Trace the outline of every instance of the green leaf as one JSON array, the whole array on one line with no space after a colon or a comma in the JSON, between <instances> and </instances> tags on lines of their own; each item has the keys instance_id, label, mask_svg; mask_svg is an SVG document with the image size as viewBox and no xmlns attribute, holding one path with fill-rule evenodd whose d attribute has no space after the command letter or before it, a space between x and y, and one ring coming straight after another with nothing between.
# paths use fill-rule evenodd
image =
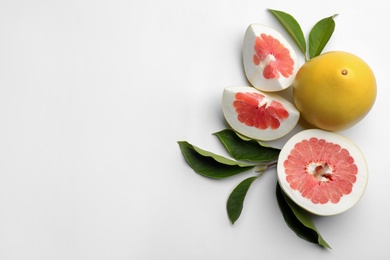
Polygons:
<instances>
[{"instance_id":1,"label":"green leaf","mask_svg":"<svg viewBox=\"0 0 390 260\"><path fill-rule=\"evenodd\" d=\"M281 11L276 10L268 9L280 22L285 28L297 44L300 49L305 56L306 54L306 41L302 30L301 27L295 18L289 14Z\"/></svg>"},{"instance_id":2,"label":"green leaf","mask_svg":"<svg viewBox=\"0 0 390 260\"><path fill-rule=\"evenodd\" d=\"M314 224L310 219L307 212L294 203L282 190L278 182L276 189L276 195L279 206L281 210L286 223L298 236L312 243L331 249L329 245L322 237L319 233Z\"/></svg>"},{"instance_id":3,"label":"green leaf","mask_svg":"<svg viewBox=\"0 0 390 260\"><path fill-rule=\"evenodd\" d=\"M227 203L227 210L228 216L232 224L234 224L241 214L243 208L244 200L249 189L251 185L257 178L256 175L255 177L251 177L246 179L239 184L232 192L229 197Z\"/></svg>"},{"instance_id":4,"label":"green leaf","mask_svg":"<svg viewBox=\"0 0 390 260\"><path fill-rule=\"evenodd\" d=\"M323 19L316 23L310 32L309 37L309 59L313 58L321 54L321 53L331 37L334 31L335 27L335 22L333 18L337 15L334 15Z\"/></svg>"},{"instance_id":5,"label":"green leaf","mask_svg":"<svg viewBox=\"0 0 390 260\"><path fill-rule=\"evenodd\" d=\"M187 162L194 171L206 177L218 179L229 177L249 170L254 168L254 165L246 164L237 162L221 156L201 149L185 141L179 141L178 143L181 150Z\"/></svg>"},{"instance_id":6,"label":"green leaf","mask_svg":"<svg viewBox=\"0 0 390 260\"><path fill-rule=\"evenodd\" d=\"M277 160L280 150L275 148L267 147L262 146L258 141L249 139L244 139L233 131L234 130L226 129L219 132L215 133L224 146L228 152L234 159L238 160L242 160L252 162L269 162L275 160Z\"/></svg>"}]
</instances>

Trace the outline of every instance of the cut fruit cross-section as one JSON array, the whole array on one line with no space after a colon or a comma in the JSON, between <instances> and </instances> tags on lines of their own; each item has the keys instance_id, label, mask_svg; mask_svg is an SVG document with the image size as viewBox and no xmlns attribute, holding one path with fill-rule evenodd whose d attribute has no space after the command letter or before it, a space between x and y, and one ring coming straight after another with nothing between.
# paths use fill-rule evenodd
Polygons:
<instances>
[{"instance_id":1,"label":"cut fruit cross-section","mask_svg":"<svg viewBox=\"0 0 390 260\"><path fill-rule=\"evenodd\" d=\"M293 129L297 123L299 118L299 112L290 102L277 95L269 93L264 93L252 87L242 86L225 88L222 100L222 107L224 115L227 121L234 130L243 135L254 139L267 141L276 139L285 135Z\"/></svg>"},{"instance_id":2,"label":"cut fruit cross-section","mask_svg":"<svg viewBox=\"0 0 390 260\"><path fill-rule=\"evenodd\" d=\"M251 84L257 89L270 92L283 90L291 85L298 70L299 66L296 54L294 50L284 37L274 29L267 26L257 24L253 24L248 27L244 37L243 50L243 62L246 75Z\"/></svg>"},{"instance_id":3,"label":"cut fruit cross-section","mask_svg":"<svg viewBox=\"0 0 390 260\"><path fill-rule=\"evenodd\" d=\"M277 168L278 178L280 185L286 194L296 203L308 211L318 215L333 215L338 214L347 210L354 206L359 200L363 194L368 180L368 171L365 159L358 147L350 140L338 134L317 129L308 129L300 132L287 141L280 153Z\"/></svg>"}]
</instances>

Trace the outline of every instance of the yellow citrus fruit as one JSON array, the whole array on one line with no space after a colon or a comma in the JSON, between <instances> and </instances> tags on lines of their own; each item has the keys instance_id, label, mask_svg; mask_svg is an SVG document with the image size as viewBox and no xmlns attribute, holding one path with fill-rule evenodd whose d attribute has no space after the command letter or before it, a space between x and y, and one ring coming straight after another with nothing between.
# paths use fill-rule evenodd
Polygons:
<instances>
[{"instance_id":1,"label":"yellow citrus fruit","mask_svg":"<svg viewBox=\"0 0 390 260\"><path fill-rule=\"evenodd\" d=\"M302 116L307 122L315 127L330 131L339 131L349 128L357 123L366 116L371 109L376 99L376 80L373 72L366 62L355 55L350 53L339 51L332 51L320 55L311 59L301 66L293 83L293 94L295 103Z\"/></svg>"}]
</instances>

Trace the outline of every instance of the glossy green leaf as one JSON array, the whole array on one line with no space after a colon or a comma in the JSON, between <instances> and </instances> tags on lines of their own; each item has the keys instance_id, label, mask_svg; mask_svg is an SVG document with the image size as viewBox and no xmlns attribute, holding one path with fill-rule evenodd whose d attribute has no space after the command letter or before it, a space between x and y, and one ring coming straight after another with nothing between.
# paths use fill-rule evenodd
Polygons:
<instances>
[{"instance_id":1,"label":"glossy green leaf","mask_svg":"<svg viewBox=\"0 0 390 260\"><path fill-rule=\"evenodd\" d=\"M305 56L306 54L306 41L302 30L301 27L295 18L289 14L281 11L276 10L268 9L280 22L288 32L297 44L299 48L302 52Z\"/></svg>"},{"instance_id":2,"label":"glossy green leaf","mask_svg":"<svg viewBox=\"0 0 390 260\"><path fill-rule=\"evenodd\" d=\"M215 133L226 149L231 156L237 160L241 160L253 162L269 162L277 159L279 154L280 150L275 148L267 147L262 146L258 141L249 139L244 139L233 131L234 130L226 129L219 132Z\"/></svg>"},{"instance_id":3,"label":"glossy green leaf","mask_svg":"<svg viewBox=\"0 0 390 260\"><path fill-rule=\"evenodd\" d=\"M249 170L254 168L254 165L247 164L241 163L235 161L224 157L201 149L185 141L179 141L178 143L181 150L187 162L194 171L206 177L218 179L222 178L226 178Z\"/></svg>"},{"instance_id":4,"label":"glossy green leaf","mask_svg":"<svg viewBox=\"0 0 390 260\"><path fill-rule=\"evenodd\" d=\"M232 192L229 197L227 203L227 210L228 216L232 224L234 224L241 214L243 207L244 201L247 193L251 185L257 178L258 177L250 177L241 182Z\"/></svg>"},{"instance_id":5,"label":"glossy green leaf","mask_svg":"<svg viewBox=\"0 0 390 260\"><path fill-rule=\"evenodd\" d=\"M333 18L337 15L333 15L335 16L328 17L323 19L316 23L310 32L309 37L309 59L313 58L321 54L321 53L331 37L334 31L335 27L335 22Z\"/></svg>"},{"instance_id":6,"label":"glossy green leaf","mask_svg":"<svg viewBox=\"0 0 390 260\"><path fill-rule=\"evenodd\" d=\"M301 238L324 247L331 249L329 245L322 237L319 233L314 224L310 219L307 212L294 203L282 190L279 184L277 184L276 189L276 195L279 206L285 220L288 226Z\"/></svg>"}]
</instances>

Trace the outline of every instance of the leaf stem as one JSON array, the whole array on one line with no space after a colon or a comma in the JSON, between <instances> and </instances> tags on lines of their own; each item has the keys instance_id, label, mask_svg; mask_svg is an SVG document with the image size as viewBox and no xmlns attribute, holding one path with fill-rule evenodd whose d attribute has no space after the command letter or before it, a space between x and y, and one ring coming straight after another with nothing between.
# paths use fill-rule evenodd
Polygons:
<instances>
[{"instance_id":1,"label":"leaf stem","mask_svg":"<svg viewBox=\"0 0 390 260\"><path fill-rule=\"evenodd\" d=\"M273 160L275 161L270 161L272 162L258 164L256 170L254 171L260 173L259 176L261 176L268 168L273 167L277 165L278 160Z\"/></svg>"}]
</instances>

